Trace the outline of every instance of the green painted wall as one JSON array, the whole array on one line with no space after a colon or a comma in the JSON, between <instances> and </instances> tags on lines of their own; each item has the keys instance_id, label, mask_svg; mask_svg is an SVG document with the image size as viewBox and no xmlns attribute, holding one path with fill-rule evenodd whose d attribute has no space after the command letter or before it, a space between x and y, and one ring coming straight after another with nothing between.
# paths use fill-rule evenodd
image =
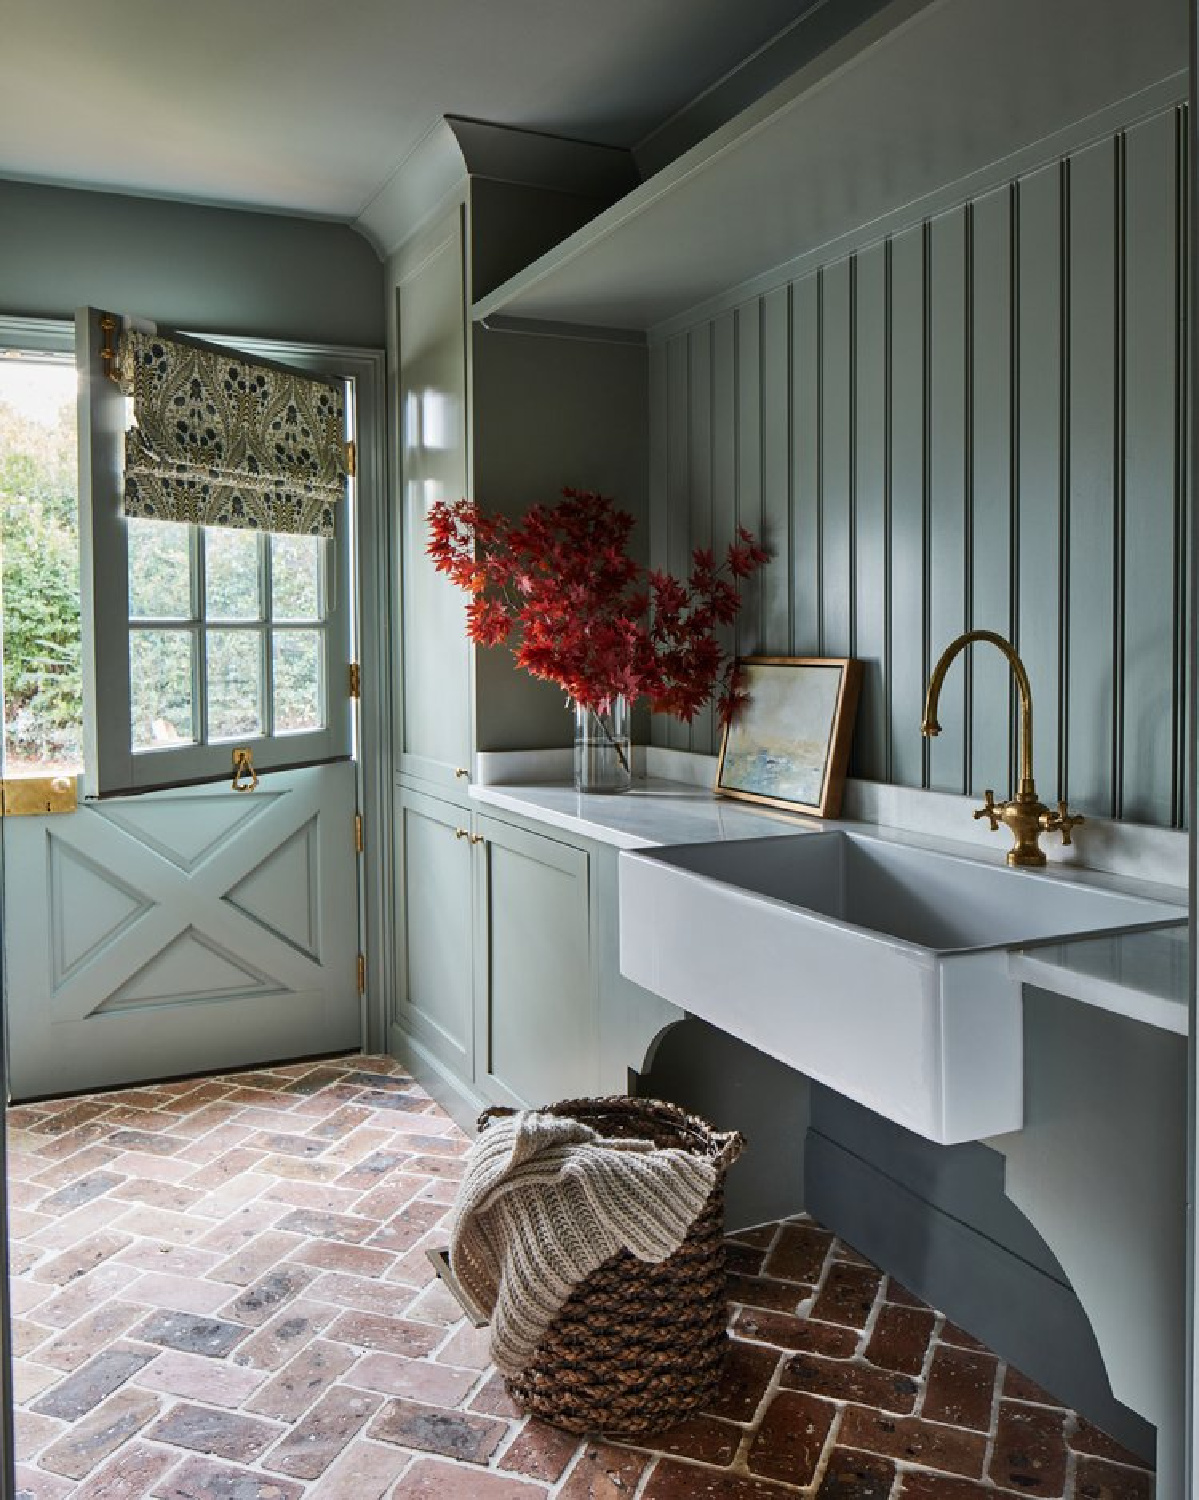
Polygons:
<instances>
[{"instance_id":1,"label":"green painted wall","mask_svg":"<svg viewBox=\"0 0 1199 1500\"><path fill-rule=\"evenodd\" d=\"M867 662L852 773L873 780L975 795L1013 785L1015 733L1007 670L997 652L981 648L951 671L941 703L942 736L932 744L919 736L923 692L935 656L963 629L988 626L1014 639L1028 666L1036 709L1036 780L1046 802L1064 796L1084 814L1181 827L1186 788L1185 111L1174 108L655 345L651 353L651 524L654 561L683 569L693 546L727 540L738 521L764 536L775 558L748 590L736 637L741 653L858 655ZM654 742L707 753L717 748L710 715L691 727L657 721Z\"/></svg>"},{"instance_id":2,"label":"green painted wall","mask_svg":"<svg viewBox=\"0 0 1199 1500\"><path fill-rule=\"evenodd\" d=\"M196 332L225 333L363 347L382 347L384 340L383 267L368 242L349 226L329 222L0 180L0 313L37 317L68 317L80 305L97 305Z\"/></svg>"}]
</instances>

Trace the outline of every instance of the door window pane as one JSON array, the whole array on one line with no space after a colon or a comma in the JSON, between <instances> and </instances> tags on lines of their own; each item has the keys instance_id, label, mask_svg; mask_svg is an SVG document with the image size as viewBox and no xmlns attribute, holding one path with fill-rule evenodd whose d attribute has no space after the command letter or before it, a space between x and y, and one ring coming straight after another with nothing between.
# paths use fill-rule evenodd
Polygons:
<instances>
[{"instance_id":1,"label":"door window pane","mask_svg":"<svg viewBox=\"0 0 1199 1500\"><path fill-rule=\"evenodd\" d=\"M325 727L322 707L323 649L322 632L314 630L286 630L273 632L274 722L275 732L281 734L302 732Z\"/></svg>"},{"instance_id":2,"label":"door window pane","mask_svg":"<svg viewBox=\"0 0 1199 1500\"><path fill-rule=\"evenodd\" d=\"M162 620L191 620L194 616L192 598L192 528L186 524L131 518L127 522L128 540L129 607L131 617Z\"/></svg>"},{"instance_id":3,"label":"door window pane","mask_svg":"<svg viewBox=\"0 0 1199 1500\"><path fill-rule=\"evenodd\" d=\"M192 665L193 633L189 630L133 630L130 635L131 735L134 750L160 749L181 743L195 742Z\"/></svg>"},{"instance_id":4,"label":"door window pane","mask_svg":"<svg viewBox=\"0 0 1199 1500\"><path fill-rule=\"evenodd\" d=\"M208 740L217 741L262 734L261 636L258 630L209 630L206 634L206 671L208 714Z\"/></svg>"},{"instance_id":5,"label":"door window pane","mask_svg":"<svg viewBox=\"0 0 1199 1500\"><path fill-rule=\"evenodd\" d=\"M18 358L0 358L0 574L3 605L4 772L7 776L69 774L82 769L82 688L79 597L75 375L73 363L24 354Z\"/></svg>"},{"instance_id":6,"label":"door window pane","mask_svg":"<svg viewBox=\"0 0 1199 1500\"><path fill-rule=\"evenodd\" d=\"M260 553L258 532L243 530L227 530L206 528L204 532L206 576L206 613L209 620L255 620L261 618Z\"/></svg>"},{"instance_id":7,"label":"door window pane","mask_svg":"<svg viewBox=\"0 0 1199 1500\"><path fill-rule=\"evenodd\" d=\"M272 559L272 601L274 619L281 620L314 621L322 618L320 581L324 544L320 537L275 535L271 537Z\"/></svg>"}]
</instances>

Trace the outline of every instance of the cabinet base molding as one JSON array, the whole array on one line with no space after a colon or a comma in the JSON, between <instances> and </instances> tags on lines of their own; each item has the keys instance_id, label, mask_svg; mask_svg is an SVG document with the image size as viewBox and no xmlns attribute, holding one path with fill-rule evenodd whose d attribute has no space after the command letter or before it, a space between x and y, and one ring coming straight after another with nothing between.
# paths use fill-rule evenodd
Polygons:
<instances>
[{"instance_id":1,"label":"cabinet base molding","mask_svg":"<svg viewBox=\"0 0 1199 1500\"><path fill-rule=\"evenodd\" d=\"M416 1080L471 1138L476 1134L477 1120L487 1102L469 1088L424 1046L393 1021L389 1029L389 1054L404 1065Z\"/></svg>"}]
</instances>

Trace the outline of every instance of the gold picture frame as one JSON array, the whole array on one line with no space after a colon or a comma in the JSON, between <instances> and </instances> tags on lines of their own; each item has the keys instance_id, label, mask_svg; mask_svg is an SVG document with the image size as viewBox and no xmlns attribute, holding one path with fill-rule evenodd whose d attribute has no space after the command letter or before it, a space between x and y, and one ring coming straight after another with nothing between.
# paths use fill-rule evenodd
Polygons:
<instances>
[{"instance_id":1,"label":"gold picture frame","mask_svg":"<svg viewBox=\"0 0 1199 1500\"><path fill-rule=\"evenodd\" d=\"M737 683L749 698L722 736L715 790L721 795L825 818L839 817L862 675L862 663L859 659L757 656L737 659Z\"/></svg>"}]
</instances>

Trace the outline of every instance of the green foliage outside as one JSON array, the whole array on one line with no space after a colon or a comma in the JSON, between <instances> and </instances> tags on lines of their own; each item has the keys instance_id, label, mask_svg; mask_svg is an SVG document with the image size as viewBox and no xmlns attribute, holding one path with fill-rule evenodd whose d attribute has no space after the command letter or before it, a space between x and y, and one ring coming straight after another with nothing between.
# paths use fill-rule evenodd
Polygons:
<instances>
[{"instance_id":1,"label":"green foliage outside","mask_svg":"<svg viewBox=\"0 0 1199 1500\"><path fill-rule=\"evenodd\" d=\"M5 746L8 768L79 768L82 764L82 693L76 438L73 406L65 405L51 425L31 420L0 399L0 588L2 592ZM188 526L146 521L129 523L131 612L133 617L180 622L180 626L135 631L131 642L132 740L139 749L193 737L191 633L183 623L194 616L191 592L193 533ZM320 724L320 632L304 630L233 632L216 627L208 632L206 657L211 731L214 738L259 733L262 726L261 649L273 651L275 731L297 731ZM253 533L212 531L206 537L208 615L214 621L260 621L265 613L259 585L267 540ZM321 618L318 578L325 544L310 537L272 537L274 610L282 620L315 622Z\"/></svg>"},{"instance_id":2,"label":"green foliage outside","mask_svg":"<svg viewBox=\"0 0 1199 1500\"><path fill-rule=\"evenodd\" d=\"M76 440L73 408L64 407L51 427L26 419L0 400L0 586L3 592L4 650L3 678L8 761L78 766L81 762L82 694L76 480Z\"/></svg>"}]
</instances>

